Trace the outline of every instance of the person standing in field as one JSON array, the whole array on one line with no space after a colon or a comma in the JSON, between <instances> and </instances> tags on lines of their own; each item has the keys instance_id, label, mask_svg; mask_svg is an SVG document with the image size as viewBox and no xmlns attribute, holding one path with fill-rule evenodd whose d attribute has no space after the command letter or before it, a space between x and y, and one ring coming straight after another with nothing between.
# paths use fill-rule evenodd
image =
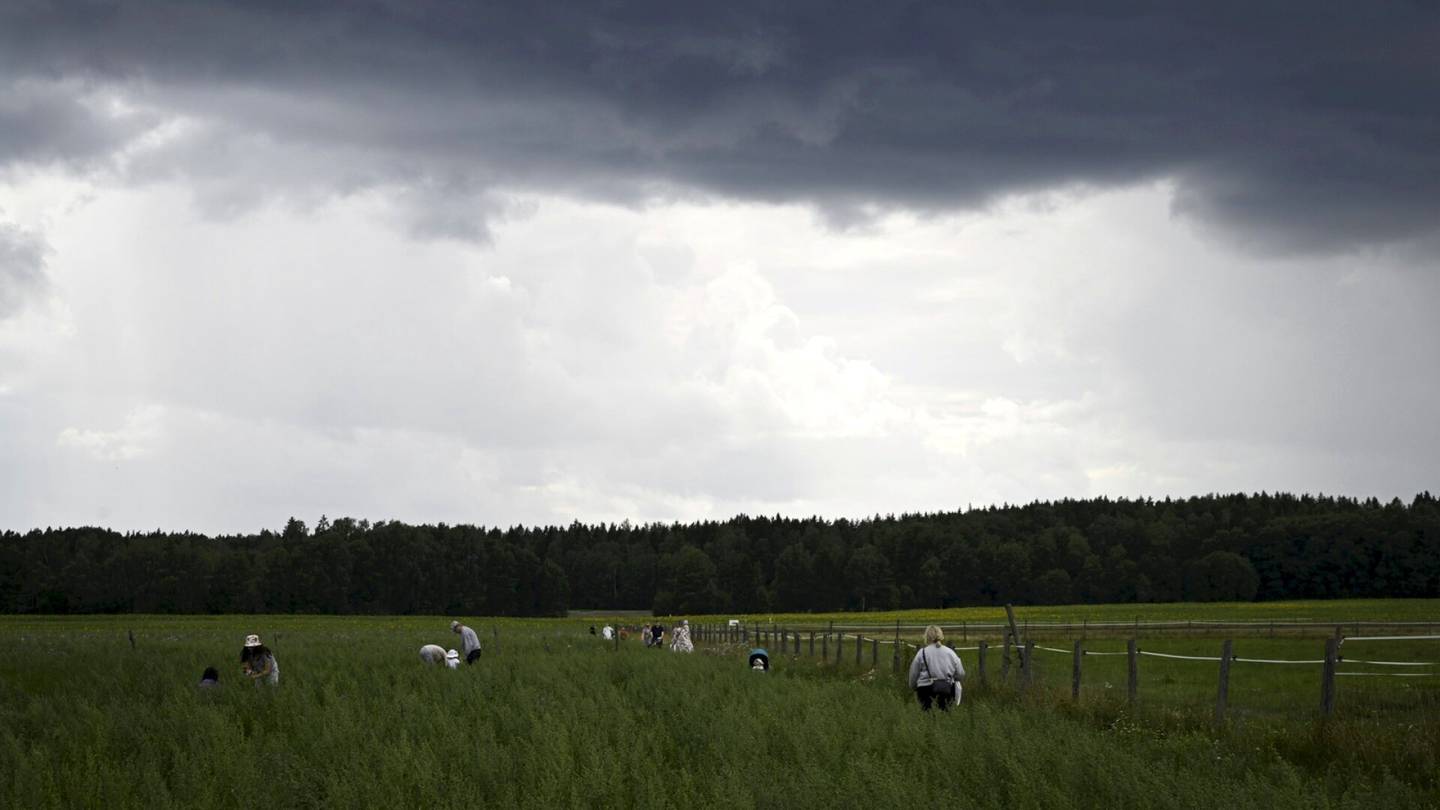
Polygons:
<instances>
[{"instance_id":1,"label":"person standing in field","mask_svg":"<svg viewBox=\"0 0 1440 810\"><path fill-rule=\"evenodd\" d=\"M688 620L683 620L680 624L673 629L672 636L672 641L671 648L672 652L692 653L694 649L690 636Z\"/></svg>"},{"instance_id":2,"label":"person standing in field","mask_svg":"<svg viewBox=\"0 0 1440 810\"><path fill-rule=\"evenodd\" d=\"M610 625L606 624L602 629L601 634L604 640L609 641L614 638L614 628Z\"/></svg>"},{"instance_id":3,"label":"person standing in field","mask_svg":"<svg viewBox=\"0 0 1440 810\"><path fill-rule=\"evenodd\" d=\"M644 646L648 648L652 645L652 631L651 626L647 625L642 628L642 641Z\"/></svg>"},{"instance_id":4,"label":"person standing in field","mask_svg":"<svg viewBox=\"0 0 1440 810\"><path fill-rule=\"evenodd\" d=\"M947 711L960 694L960 682L965 673L961 660L953 650L942 644L944 636L940 627L932 625L925 628L925 643L918 651L910 666L908 684L915 693L923 711L930 711L933 702L943 711Z\"/></svg>"},{"instance_id":5,"label":"person standing in field","mask_svg":"<svg viewBox=\"0 0 1440 810\"><path fill-rule=\"evenodd\" d=\"M452 621L451 626L452 631L460 635L462 640L462 649L467 665L472 664L481 656L481 645L477 635L474 630L458 621Z\"/></svg>"},{"instance_id":6,"label":"person standing in field","mask_svg":"<svg viewBox=\"0 0 1440 810\"><path fill-rule=\"evenodd\" d=\"M258 635L252 633L246 637L241 654L241 672L257 684L263 681L273 686L278 685L279 679L278 662L270 649L262 644Z\"/></svg>"},{"instance_id":7,"label":"person standing in field","mask_svg":"<svg viewBox=\"0 0 1440 810\"><path fill-rule=\"evenodd\" d=\"M443 663L446 657L446 650L439 645L433 644L426 644L420 648L419 655L422 661L428 664L438 664Z\"/></svg>"}]
</instances>

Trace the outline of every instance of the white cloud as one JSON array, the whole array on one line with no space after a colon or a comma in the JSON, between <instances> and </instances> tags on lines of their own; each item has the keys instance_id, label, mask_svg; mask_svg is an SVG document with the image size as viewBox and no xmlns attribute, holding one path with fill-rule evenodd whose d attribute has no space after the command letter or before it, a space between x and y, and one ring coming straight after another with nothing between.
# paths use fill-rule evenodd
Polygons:
<instances>
[{"instance_id":1,"label":"white cloud","mask_svg":"<svg viewBox=\"0 0 1440 810\"><path fill-rule=\"evenodd\" d=\"M0 202L44 225L52 250L47 303L0 324L0 448L17 461L0 473L0 513L12 527L98 521L120 526L244 530L320 515L494 523L719 518L741 511L852 516L1065 496L1167 494L1258 488L1408 494L1433 480L1440 444L1424 408L1438 383L1420 356L1437 348L1433 283L1385 254L1310 264L1237 257L1209 247L1168 216L1168 186L1010 204L988 215L883 217L862 230L834 231L805 208L689 201L630 208L511 194L521 214L495 227L490 245L413 238L403 225L405 205L376 190L300 206L271 199L226 220L207 215L182 185L69 189L39 177L0 192Z\"/></svg>"},{"instance_id":2,"label":"white cloud","mask_svg":"<svg viewBox=\"0 0 1440 810\"><path fill-rule=\"evenodd\" d=\"M154 451L158 442L162 441L165 412L164 406L148 405L132 409L125 417L121 426L113 430L84 429L76 427L66 427L59 432L55 443L62 448L71 448L83 451L100 461L127 461L140 458Z\"/></svg>"}]
</instances>

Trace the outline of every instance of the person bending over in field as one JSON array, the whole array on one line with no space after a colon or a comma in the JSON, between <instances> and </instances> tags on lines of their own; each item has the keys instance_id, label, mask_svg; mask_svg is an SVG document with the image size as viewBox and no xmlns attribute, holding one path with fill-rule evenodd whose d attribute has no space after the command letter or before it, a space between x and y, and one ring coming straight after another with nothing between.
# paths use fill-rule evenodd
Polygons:
<instances>
[{"instance_id":1,"label":"person bending over in field","mask_svg":"<svg viewBox=\"0 0 1440 810\"><path fill-rule=\"evenodd\" d=\"M433 644L426 644L420 648L419 655L422 661L428 664L439 664L443 663L446 657L446 650L439 645Z\"/></svg>"},{"instance_id":2,"label":"person bending over in field","mask_svg":"<svg viewBox=\"0 0 1440 810\"><path fill-rule=\"evenodd\" d=\"M460 635L462 639L462 650L467 664L473 664L481 655L481 644L475 631L457 621L452 621L451 626L452 631Z\"/></svg>"},{"instance_id":3,"label":"person bending over in field","mask_svg":"<svg viewBox=\"0 0 1440 810\"><path fill-rule=\"evenodd\" d=\"M915 693L923 711L929 711L933 702L943 711L947 711L960 694L960 682L965 673L962 662L954 651L941 643L944 637L940 627L932 625L925 629L925 645L918 650L909 670L909 685Z\"/></svg>"},{"instance_id":4,"label":"person bending over in field","mask_svg":"<svg viewBox=\"0 0 1440 810\"><path fill-rule=\"evenodd\" d=\"M218 679L219 675L217 669L212 666L205 669L199 682L198 687L202 689L214 689L219 687Z\"/></svg>"},{"instance_id":5,"label":"person bending over in field","mask_svg":"<svg viewBox=\"0 0 1440 810\"><path fill-rule=\"evenodd\" d=\"M279 677L278 663L273 653L261 643L258 635L252 634L247 636L241 654L241 672L257 684L263 681L271 685L278 685Z\"/></svg>"}]
</instances>

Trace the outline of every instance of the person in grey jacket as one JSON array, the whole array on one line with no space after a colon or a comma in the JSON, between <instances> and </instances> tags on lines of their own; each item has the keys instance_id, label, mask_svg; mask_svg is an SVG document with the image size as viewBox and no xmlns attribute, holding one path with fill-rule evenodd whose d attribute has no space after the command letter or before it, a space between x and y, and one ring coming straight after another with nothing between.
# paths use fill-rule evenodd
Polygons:
<instances>
[{"instance_id":1,"label":"person in grey jacket","mask_svg":"<svg viewBox=\"0 0 1440 810\"><path fill-rule=\"evenodd\" d=\"M948 711L952 703L957 700L961 689L960 682L966 673L958 655L951 649L943 644L944 633L938 626L930 625L925 630L925 645L919 649L910 667L908 681L910 688L914 690L923 711L929 711L932 705L937 705L943 711ZM954 684L949 687L942 687L937 684Z\"/></svg>"},{"instance_id":2,"label":"person in grey jacket","mask_svg":"<svg viewBox=\"0 0 1440 810\"><path fill-rule=\"evenodd\" d=\"M451 630L461 636L463 653L467 665L472 664L481 657L481 645L477 635L474 630L458 621L451 621Z\"/></svg>"}]
</instances>

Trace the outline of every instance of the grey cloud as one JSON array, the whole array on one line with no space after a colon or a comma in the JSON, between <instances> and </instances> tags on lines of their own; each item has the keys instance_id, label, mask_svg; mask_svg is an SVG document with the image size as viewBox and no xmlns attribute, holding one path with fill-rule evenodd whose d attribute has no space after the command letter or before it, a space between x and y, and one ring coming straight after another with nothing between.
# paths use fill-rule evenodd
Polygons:
<instances>
[{"instance_id":1,"label":"grey cloud","mask_svg":"<svg viewBox=\"0 0 1440 810\"><path fill-rule=\"evenodd\" d=\"M1440 15L1432 4L1395 1L1359 5L1209 4L1164 10L1125 2L1085 4L1083 12L1015 2L978 7L920 3L454 4L445 2L20 4L0 13L0 66L19 76L77 78L144 93L169 112L207 115L230 127L338 154L322 182L336 188L422 175L483 187L507 184L631 199L665 188L819 204L841 223L875 207L945 208L979 206L1008 194L1058 186L1103 186L1168 175L1179 180L1177 210L1264 251L1318 251L1424 236L1440 218L1440 128L1432 107L1440 91ZM55 114L25 114L20 132L70 131L72 152L107 148L104 122ZM34 134L0 144L0 164L41 157ZM484 227L440 221L439 233L484 235Z\"/></svg>"},{"instance_id":2,"label":"grey cloud","mask_svg":"<svg viewBox=\"0 0 1440 810\"><path fill-rule=\"evenodd\" d=\"M0 318L11 316L20 310L30 296L45 286L45 259L48 249L43 238L0 221Z\"/></svg>"}]
</instances>

